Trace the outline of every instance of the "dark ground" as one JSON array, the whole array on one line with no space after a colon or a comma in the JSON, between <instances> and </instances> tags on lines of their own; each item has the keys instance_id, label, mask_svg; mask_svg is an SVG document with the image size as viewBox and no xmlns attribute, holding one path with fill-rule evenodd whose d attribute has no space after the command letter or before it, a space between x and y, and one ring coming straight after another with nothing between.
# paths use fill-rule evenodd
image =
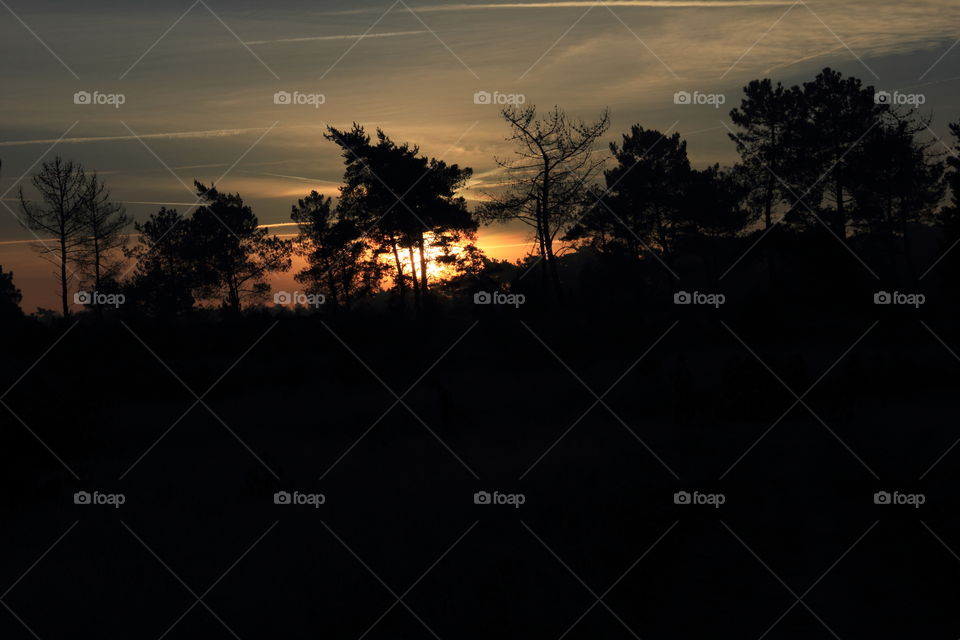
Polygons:
<instances>
[{"instance_id":1,"label":"dark ground","mask_svg":"<svg viewBox=\"0 0 960 640\"><path fill-rule=\"evenodd\" d=\"M27 326L6 347L0 378L10 410L0 408L3 492L0 565L0 638L338 638L844 638L945 638L960 636L956 597L960 580L957 449L945 454L960 436L955 399L960 363L921 322L953 349L960 349L953 308L898 310L865 304L855 308L781 309L778 313L682 308L659 312L497 310L443 315L423 324L384 316L344 320L255 314L235 322L82 321L30 370L67 327ZM282 490L325 494L322 507L274 505L273 493ZM74 505L73 493L81 490L124 494L122 507ZM675 505L674 492L723 493L723 506ZM874 505L877 491L924 494L923 506ZM475 491L524 494L523 506L473 504ZM197 399L205 399L165 434ZM737 338L783 379L783 385Z\"/></svg>"}]
</instances>

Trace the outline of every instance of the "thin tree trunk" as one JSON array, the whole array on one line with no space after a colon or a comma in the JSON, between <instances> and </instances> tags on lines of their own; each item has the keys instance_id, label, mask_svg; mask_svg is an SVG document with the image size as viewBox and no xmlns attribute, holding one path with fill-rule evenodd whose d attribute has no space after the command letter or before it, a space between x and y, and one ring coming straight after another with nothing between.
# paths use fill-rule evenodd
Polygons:
<instances>
[{"instance_id":1,"label":"thin tree trunk","mask_svg":"<svg viewBox=\"0 0 960 640\"><path fill-rule=\"evenodd\" d=\"M548 260L548 270L551 282L553 286L555 298L559 301L562 295L559 277L552 248L552 237L549 223L550 215L550 198L551 177L550 175L551 169L548 157L544 157L542 197L542 209L541 213L543 220L542 230L544 243Z\"/></svg>"},{"instance_id":2,"label":"thin tree trunk","mask_svg":"<svg viewBox=\"0 0 960 640\"><path fill-rule=\"evenodd\" d=\"M352 300L350 283L347 272L346 266L341 264L341 282L344 294L344 308L347 309L351 306Z\"/></svg>"},{"instance_id":3,"label":"thin tree trunk","mask_svg":"<svg viewBox=\"0 0 960 640\"><path fill-rule=\"evenodd\" d=\"M327 268L326 263L324 266L326 273L331 297L331 301L334 312L338 311L339 305L336 281L333 272L333 268Z\"/></svg>"},{"instance_id":4,"label":"thin tree trunk","mask_svg":"<svg viewBox=\"0 0 960 640\"><path fill-rule=\"evenodd\" d=\"M228 279L228 288L229 306L232 311L239 313L241 310L241 304L239 290L239 285L236 281L236 279L232 274Z\"/></svg>"},{"instance_id":5,"label":"thin tree trunk","mask_svg":"<svg viewBox=\"0 0 960 640\"><path fill-rule=\"evenodd\" d=\"M394 255L397 272L397 285L399 289L400 298L402 304L405 300L406 292L406 284L404 278L401 259L400 260L397 244L395 239L391 236L390 240L392 249Z\"/></svg>"},{"instance_id":6,"label":"thin tree trunk","mask_svg":"<svg viewBox=\"0 0 960 640\"><path fill-rule=\"evenodd\" d=\"M549 258L548 262L549 272L555 295L558 300L562 299L562 290L557 265L557 261L552 248L552 239L548 237L546 241L546 245L547 253Z\"/></svg>"},{"instance_id":7,"label":"thin tree trunk","mask_svg":"<svg viewBox=\"0 0 960 640\"><path fill-rule=\"evenodd\" d=\"M837 214L835 224L835 228L837 233L842 240L846 240L846 215L843 191L843 187L840 176L836 180Z\"/></svg>"},{"instance_id":8,"label":"thin tree trunk","mask_svg":"<svg viewBox=\"0 0 960 640\"><path fill-rule=\"evenodd\" d=\"M775 270L776 252L767 242L764 246L764 251L767 263L767 275L768 285L771 291L775 290L776 284ZM773 185L773 177L771 176L768 180L767 190L765 200L764 219L765 217L765 231L769 231L772 226Z\"/></svg>"},{"instance_id":9,"label":"thin tree trunk","mask_svg":"<svg viewBox=\"0 0 960 640\"><path fill-rule=\"evenodd\" d=\"M61 233L60 242L60 254L61 262L60 269L61 291L61 297L63 313L64 318L68 318L70 315L68 300L67 265L67 253L66 244L67 240L63 232Z\"/></svg>"},{"instance_id":10,"label":"thin tree trunk","mask_svg":"<svg viewBox=\"0 0 960 640\"><path fill-rule=\"evenodd\" d=\"M98 230L93 230L93 251L94 267L95 289L98 292L102 290L101 275L101 270L100 266L101 260L99 244ZM95 307L98 317L102 317L102 307L98 302Z\"/></svg>"},{"instance_id":11,"label":"thin tree trunk","mask_svg":"<svg viewBox=\"0 0 960 640\"><path fill-rule=\"evenodd\" d=\"M765 199L764 217L765 223L765 230L770 228L772 225L772 215L773 191L772 176L768 181Z\"/></svg>"},{"instance_id":12,"label":"thin tree trunk","mask_svg":"<svg viewBox=\"0 0 960 640\"><path fill-rule=\"evenodd\" d=\"M422 231L420 234L420 243L419 250L421 274L421 285L424 301L428 293L428 282L427 265L425 255L425 239Z\"/></svg>"},{"instance_id":13,"label":"thin tree trunk","mask_svg":"<svg viewBox=\"0 0 960 640\"><path fill-rule=\"evenodd\" d=\"M548 277L548 259L543 228L543 223L542 206L539 197L536 206L537 232L536 230L539 251L541 262L539 271L541 276L541 286L546 292Z\"/></svg>"},{"instance_id":14,"label":"thin tree trunk","mask_svg":"<svg viewBox=\"0 0 960 640\"><path fill-rule=\"evenodd\" d=\"M419 310L422 305L421 290L418 284L417 270L416 266L415 255L412 242L408 248L409 255L411 262L411 270L412 286L414 293L414 299L415 307Z\"/></svg>"},{"instance_id":15,"label":"thin tree trunk","mask_svg":"<svg viewBox=\"0 0 960 640\"><path fill-rule=\"evenodd\" d=\"M912 286L916 288L919 282L915 268L912 259L909 240L908 222L906 213L901 202L900 213L900 220L904 258Z\"/></svg>"},{"instance_id":16,"label":"thin tree trunk","mask_svg":"<svg viewBox=\"0 0 960 640\"><path fill-rule=\"evenodd\" d=\"M775 178L770 171L768 171L767 182L767 187L765 199L765 208L764 212L765 222L765 230L772 226L772 216L773 196L775 184L774 185ZM773 124L770 131L770 149L778 149L776 128ZM768 166L775 163L769 162Z\"/></svg>"}]
</instances>

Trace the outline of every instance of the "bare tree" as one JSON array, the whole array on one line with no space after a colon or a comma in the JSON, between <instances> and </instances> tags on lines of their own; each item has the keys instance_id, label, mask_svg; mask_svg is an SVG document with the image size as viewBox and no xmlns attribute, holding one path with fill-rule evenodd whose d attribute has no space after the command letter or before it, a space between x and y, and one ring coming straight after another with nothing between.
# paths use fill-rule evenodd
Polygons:
<instances>
[{"instance_id":1,"label":"bare tree","mask_svg":"<svg viewBox=\"0 0 960 640\"><path fill-rule=\"evenodd\" d=\"M104 285L114 280L122 263L115 255L126 245L127 237L121 232L131 222L122 205L111 201L110 191L94 172L88 179L85 198L87 203L83 215L84 237L78 252L77 260L82 275L91 280L95 291L103 291Z\"/></svg>"},{"instance_id":2,"label":"bare tree","mask_svg":"<svg viewBox=\"0 0 960 640\"><path fill-rule=\"evenodd\" d=\"M77 257L84 245L86 212L89 184L82 165L57 157L44 163L39 173L30 180L39 195L39 201L30 201L25 197L22 186L19 190L20 205L25 217L24 224L35 232L42 232L53 236L56 246L50 246L41 240L36 247L48 260L58 266L63 317L69 317L68 286L73 274L67 265Z\"/></svg>"},{"instance_id":3,"label":"bare tree","mask_svg":"<svg viewBox=\"0 0 960 640\"><path fill-rule=\"evenodd\" d=\"M533 227L544 281L549 280L558 298L561 291L553 244L558 235L574 223L580 210L586 186L605 161L604 157L596 158L594 153L596 142L609 128L609 113L605 108L596 122L588 123L568 118L565 112L557 107L539 119L534 104L526 107L508 106L500 113L510 128L510 134L506 139L518 147L511 160L496 160L508 175L508 187L502 195L491 196L491 201L481 208L480 215L485 221L496 222L518 220Z\"/></svg>"}]
</instances>

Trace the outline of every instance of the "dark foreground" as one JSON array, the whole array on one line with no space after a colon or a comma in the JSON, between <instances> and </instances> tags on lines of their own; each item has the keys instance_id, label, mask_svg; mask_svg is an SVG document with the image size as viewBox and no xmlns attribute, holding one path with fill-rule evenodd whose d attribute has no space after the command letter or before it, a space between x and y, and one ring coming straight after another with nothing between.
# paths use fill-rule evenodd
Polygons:
<instances>
[{"instance_id":1,"label":"dark foreground","mask_svg":"<svg viewBox=\"0 0 960 640\"><path fill-rule=\"evenodd\" d=\"M251 316L235 322L158 323L80 322L38 362L69 326L26 327L6 349L0 379L10 411L0 407L0 470L4 483L0 537L0 638L547 638L956 638L960 633L956 596L960 582L956 396L960 362L947 349L960 349L953 310L879 310L868 304L858 309L759 313L685 309L657 314L511 311L444 316L425 323L396 319ZM323 505L274 504L276 492L302 496L322 494ZM484 491L521 504L475 504L475 494ZM83 492L123 505L75 504L74 493ZM874 504L877 492L922 505ZM675 504L677 492L722 505Z\"/></svg>"}]
</instances>

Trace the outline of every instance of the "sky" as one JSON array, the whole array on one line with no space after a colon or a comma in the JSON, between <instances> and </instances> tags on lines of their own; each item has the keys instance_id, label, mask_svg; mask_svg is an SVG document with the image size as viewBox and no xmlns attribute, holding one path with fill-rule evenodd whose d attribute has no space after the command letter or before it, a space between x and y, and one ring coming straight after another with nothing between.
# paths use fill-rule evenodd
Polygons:
<instances>
[{"instance_id":1,"label":"sky","mask_svg":"<svg viewBox=\"0 0 960 640\"><path fill-rule=\"evenodd\" d=\"M265 225L289 223L290 206L313 189L335 197L344 165L335 146L321 137L325 126L383 128L394 140L419 143L422 153L474 168L474 178L463 193L473 205L500 180L494 158L511 154L496 104L476 104L477 92L516 96L545 110L557 105L588 121L609 106L612 123L605 142L617 139L633 124L682 134L695 166L736 161L725 127L747 81L766 76L790 85L806 81L828 65L885 91L923 95L922 111L935 113L931 134L950 142L947 124L960 118L960 3L953 0L757 0L673 0L462 2L431 0L291 0L75 1L0 0L0 114L0 195L0 263L24 292L24 310L57 306L53 268L30 249L31 234L18 224L16 190L43 161L59 154L95 169L135 219L141 220L164 204L185 210L196 201L189 187L195 178L242 195ZM481 228L479 245L492 257L517 258L530 247L523 227ZM723 104L675 104L676 92L722 96ZM291 233L292 227L273 227L277 233Z\"/></svg>"}]
</instances>

